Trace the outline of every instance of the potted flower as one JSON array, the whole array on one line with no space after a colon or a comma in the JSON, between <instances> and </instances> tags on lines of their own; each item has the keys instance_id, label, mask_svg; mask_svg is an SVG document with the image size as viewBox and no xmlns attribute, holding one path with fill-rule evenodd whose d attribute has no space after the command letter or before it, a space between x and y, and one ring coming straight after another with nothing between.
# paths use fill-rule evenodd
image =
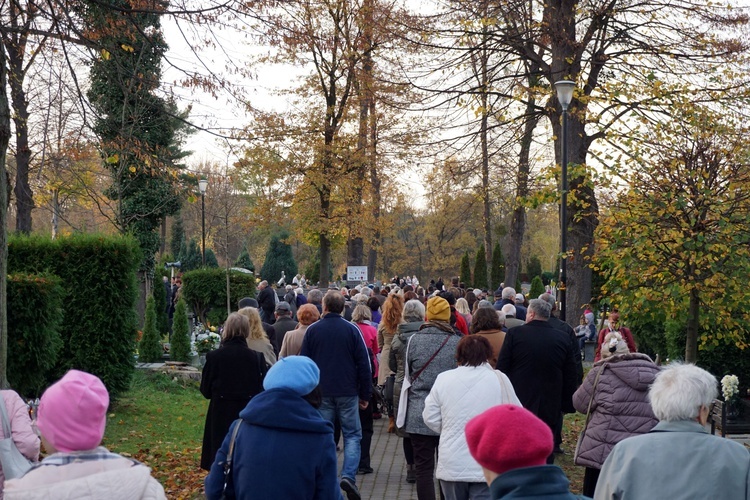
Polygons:
<instances>
[{"instance_id":1,"label":"potted flower","mask_svg":"<svg viewBox=\"0 0 750 500\"><path fill-rule=\"evenodd\" d=\"M205 357L207 353L218 348L221 338L219 335L213 332L207 332L198 334L193 344L195 351L199 354L201 366L205 365Z\"/></svg>"},{"instance_id":2,"label":"potted flower","mask_svg":"<svg viewBox=\"0 0 750 500\"><path fill-rule=\"evenodd\" d=\"M735 420L739 415L739 408L737 404L739 397L739 381L737 375L726 375L721 379L722 393L726 407L727 420Z\"/></svg>"}]
</instances>

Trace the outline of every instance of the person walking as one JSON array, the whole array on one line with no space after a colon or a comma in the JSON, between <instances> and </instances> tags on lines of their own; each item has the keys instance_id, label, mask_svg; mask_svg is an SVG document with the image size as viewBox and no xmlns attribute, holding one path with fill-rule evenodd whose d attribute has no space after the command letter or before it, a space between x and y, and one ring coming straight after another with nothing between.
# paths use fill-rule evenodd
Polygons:
<instances>
[{"instance_id":1,"label":"person walking","mask_svg":"<svg viewBox=\"0 0 750 500\"><path fill-rule=\"evenodd\" d=\"M469 420L492 407L501 404L521 405L507 376L493 369L488 362L492 355L492 347L485 337L470 334L459 341L456 352L458 367L439 374L426 400L423 415L425 424L440 435L436 474L445 500L490 500L489 489L480 466L471 456L464 435L464 429Z\"/></svg>"},{"instance_id":2,"label":"person walking","mask_svg":"<svg viewBox=\"0 0 750 500\"><path fill-rule=\"evenodd\" d=\"M451 311L448 301L441 297L433 297L428 300L426 311L427 321L409 340L406 350L406 358L405 373L408 373L410 386L407 391L408 395L406 408L399 407L399 415L405 414L405 430L410 436L414 452L417 492L418 500L435 500L434 472L436 454L438 450L439 434L428 427L424 421L423 414L426 399L438 375L455 367L455 352L462 334L450 325Z\"/></svg>"},{"instance_id":3,"label":"person walking","mask_svg":"<svg viewBox=\"0 0 750 500\"><path fill-rule=\"evenodd\" d=\"M220 348L206 354L206 363L203 369L200 390L204 397L210 400L205 422L200 467L205 470L210 470L216 454L224 439L230 426L251 398L263 390L262 382L266 372L266 364L261 353L251 350L247 344L247 338L250 332L250 324L248 318L239 313L231 313L225 322Z\"/></svg>"},{"instance_id":4,"label":"person walking","mask_svg":"<svg viewBox=\"0 0 750 500\"><path fill-rule=\"evenodd\" d=\"M658 423L648 400L648 390L659 372L659 368L646 354L630 353L626 343L617 332L611 332L605 339L605 346L602 350L602 360L594 364L583 383L573 395L573 404L577 411L587 415L584 429L575 463L585 467L582 494L593 497L601 467L614 446L623 439L648 432Z\"/></svg>"},{"instance_id":5,"label":"person walking","mask_svg":"<svg viewBox=\"0 0 750 500\"><path fill-rule=\"evenodd\" d=\"M372 389L370 362L361 333L353 323L346 321L342 316L345 301L343 295L337 291L330 291L322 298L323 315L319 321L309 326L304 338L300 354L310 357L320 369L322 401L320 411L323 418L333 423L337 418L340 423L344 439L344 457L341 475L340 486L346 493L349 500L360 500L361 496L356 485L356 475L360 460L360 443L362 434L358 411L365 408L369 405Z\"/></svg>"}]
</instances>

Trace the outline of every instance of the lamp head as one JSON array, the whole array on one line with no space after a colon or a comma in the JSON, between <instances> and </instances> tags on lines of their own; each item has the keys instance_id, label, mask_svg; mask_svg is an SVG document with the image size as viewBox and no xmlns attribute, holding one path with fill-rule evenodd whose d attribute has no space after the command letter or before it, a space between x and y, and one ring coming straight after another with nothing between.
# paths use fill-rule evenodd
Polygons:
<instances>
[{"instance_id":1,"label":"lamp head","mask_svg":"<svg viewBox=\"0 0 750 500\"><path fill-rule=\"evenodd\" d=\"M205 179L201 179L198 181L199 189L201 194L205 194L207 188L208 182L209 181Z\"/></svg>"},{"instance_id":2,"label":"lamp head","mask_svg":"<svg viewBox=\"0 0 750 500\"><path fill-rule=\"evenodd\" d=\"M563 111L567 111L569 106L572 101L574 88L575 88L575 82L568 80L562 80L554 83L556 88L558 100L562 107Z\"/></svg>"}]
</instances>

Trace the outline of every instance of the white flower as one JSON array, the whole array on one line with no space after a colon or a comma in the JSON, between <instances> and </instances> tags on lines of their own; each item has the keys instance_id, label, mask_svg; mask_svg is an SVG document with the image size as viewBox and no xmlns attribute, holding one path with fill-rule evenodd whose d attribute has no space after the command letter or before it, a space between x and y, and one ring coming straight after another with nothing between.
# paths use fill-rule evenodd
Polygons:
<instances>
[{"instance_id":1,"label":"white flower","mask_svg":"<svg viewBox=\"0 0 750 500\"><path fill-rule=\"evenodd\" d=\"M721 379L722 393L725 401L728 401L738 394L739 390L739 378L735 375L726 375Z\"/></svg>"}]
</instances>

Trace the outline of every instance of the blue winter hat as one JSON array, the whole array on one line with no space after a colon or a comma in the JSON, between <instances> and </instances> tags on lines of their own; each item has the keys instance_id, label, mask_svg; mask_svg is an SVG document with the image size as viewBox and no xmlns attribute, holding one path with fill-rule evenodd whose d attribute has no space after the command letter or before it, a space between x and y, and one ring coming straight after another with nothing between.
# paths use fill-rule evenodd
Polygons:
<instances>
[{"instance_id":1,"label":"blue winter hat","mask_svg":"<svg viewBox=\"0 0 750 500\"><path fill-rule=\"evenodd\" d=\"M309 358L305 356L289 356L280 359L272 366L266 375L263 383L264 389L268 390L278 388L284 388L289 389L302 397L310 393L318 386L320 378L320 371L316 364Z\"/></svg>"}]
</instances>

